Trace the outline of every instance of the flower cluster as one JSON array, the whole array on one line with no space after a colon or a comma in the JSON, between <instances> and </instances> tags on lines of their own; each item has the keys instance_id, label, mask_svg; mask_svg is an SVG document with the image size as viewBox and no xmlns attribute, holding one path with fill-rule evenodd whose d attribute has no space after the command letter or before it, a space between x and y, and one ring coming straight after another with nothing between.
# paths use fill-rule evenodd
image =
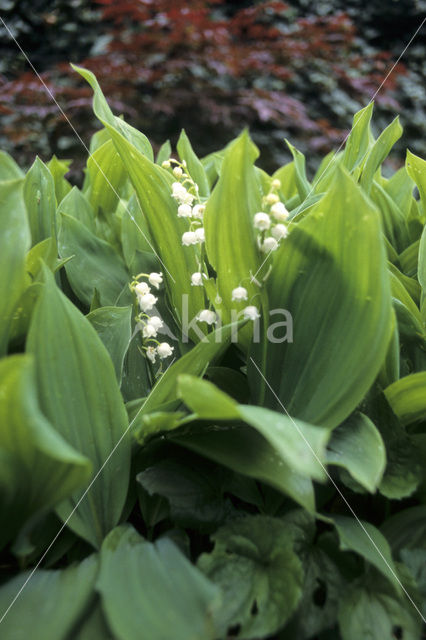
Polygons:
<instances>
[{"instance_id":1,"label":"flower cluster","mask_svg":"<svg viewBox=\"0 0 426 640\"><path fill-rule=\"evenodd\" d=\"M177 213L178 217L187 219L189 223L189 230L183 233L182 238L182 242L183 246L200 245L205 241L204 227L202 226L205 207L201 202L199 195L199 187L193 180L186 169L186 162L179 163L176 159L170 159L162 162L162 167L171 170L176 181L172 183L172 191L171 196L175 199L178 204L178 208Z\"/></svg>"},{"instance_id":2,"label":"flower cluster","mask_svg":"<svg viewBox=\"0 0 426 640\"><path fill-rule=\"evenodd\" d=\"M283 202L280 201L277 191L281 186L279 179L274 179L271 183L270 192L263 198L263 205L265 209L269 209L269 213L264 211L256 213L254 217L254 226L259 232L257 240L259 248L263 253L268 253L277 249L280 241L288 236L288 229L284 222L288 220L289 214Z\"/></svg>"},{"instance_id":3,"label":"flower cluster","mask_svg":"<svg viewBox=\"0 0 426 640\"><path fill-rule=\"evenodd\" d=\"M147 357L152 363L156 362L157 357L162 360L172 355L174 349L169 343L165 342L160 343L156 338L158 332L164 324L160 317L156 315L149 316L147 312L152 310L158 300L156 296L152 294L150 285L154 287L158 290L163 281L162 273L153 272L149 274L142 273L135 277L129 288L135 293L140 312L136 319L140 324L142 329L143 349ZM141 280L143 278L149 281Z\"/></svg>"}]
</instances>

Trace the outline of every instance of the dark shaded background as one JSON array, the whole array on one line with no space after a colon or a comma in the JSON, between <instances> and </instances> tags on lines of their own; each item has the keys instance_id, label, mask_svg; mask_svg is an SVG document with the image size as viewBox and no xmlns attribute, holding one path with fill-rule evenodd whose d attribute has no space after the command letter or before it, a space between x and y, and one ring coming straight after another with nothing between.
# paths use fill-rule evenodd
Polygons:
<instances>
[{"instance_id":1,"label":"dark shaded background","mask_svg":"<svg viewBox=\"0 0 426 640\"><path fill-rule=\"evenodd\" d=\"M323 154L338 147L350 127L353 114L367 104L423 19L426 9L425 0L349 1L333 0L314 2L304 0L253 2L146 0L101 1L78 0L64 1L0 0L0 13L87 144L97 124L91 113L91 90L69 69L68 61L84 64L96 73L114 111L145 132L157 148L168 138L175 142L181 128L185 128L197 152L202 156L224 145L246 125L262 152L260 164L269 171L290 159L283 140L287 137L307 155L308 168L314 169ZM4 29L0 29L0 147L11 153L23 166L29 166L37 153L45 160L53 154L73 160L73 177L78 178L86 153ZM379 132L399 113L405 132L392 159L396 167L403 162L404 148L426 157L425 27L423 28L376 98L374 123Z\"/></svg>"}]
</instances>

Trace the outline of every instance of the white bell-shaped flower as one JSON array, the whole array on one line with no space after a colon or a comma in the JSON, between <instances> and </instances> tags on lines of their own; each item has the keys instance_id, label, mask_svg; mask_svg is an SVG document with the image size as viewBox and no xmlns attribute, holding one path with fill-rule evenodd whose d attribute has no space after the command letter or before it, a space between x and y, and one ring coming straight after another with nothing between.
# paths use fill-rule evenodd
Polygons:
<instances>
[{"instance_id":1,"label":"white bell-shaped flower","mask_svg":"<svg viewBox=\"0 0 426 640\"><path fill-rule=\"evenodd\" d=\"M216 313L213 311L206 309L204 309L198 313L197 318L198 321L205 322L210 325L214 324L216 321Z\"/></svg>"},{"instance_id":2,"label":"white bell-shaped flower","mask_svg":"<svg viewBox=\"0 0 426 640\"><path fill-rule=\"evenodd\" d=\"M243 301L248 299L248 293L246 288L239 286L232 290L232 301Z\"/></svg>"},{"instance_id":3,"label":"white bell-shaped flower","mask_svg":"<svg viewBox=\"0 0 426 640\"><path fill-rule=\"evenodd\" d=\"M172 355L174 348L169 343L165 342L158 344L156 351L160 359L164 359Z\"/></svg>"},{"instance_id":4,"label":"white bell-shaped flower","mask_svg":"<svg viewBox=\"0 0 426 640\"><path fill-rule=\"evenodd\" d=\"M257 229L261 230L261 231L269 229L271 222L270 218L268 214L264 212L259 212L255 214L254 219L254 227Z\"/></svg>"}]
</instances>

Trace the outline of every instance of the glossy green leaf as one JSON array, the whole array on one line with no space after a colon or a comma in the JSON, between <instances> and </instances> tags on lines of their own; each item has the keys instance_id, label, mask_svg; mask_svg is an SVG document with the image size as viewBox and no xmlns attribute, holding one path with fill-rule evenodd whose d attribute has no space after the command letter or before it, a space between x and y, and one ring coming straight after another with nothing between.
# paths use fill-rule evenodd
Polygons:
<instances>
[{"instance_id":1,"label":"glossy green leaf","mask_svg":"<svg viewBox=\"0 0 426 640\"><path fill-rule=\"evenodd\" d=\"M0 150L0 182L18 180L24 177L24 173L18 165L10 155L4 151Z\"/></svg>"},{"instance_id":2,"label":"glossy green leaf","mask_svg":"<svg viewBox=\"0 0 426 640\"><path fill-rule=\"evenodd\" d=\"M172 149L171 145L170 140L166 140L161 146L159 150L158 151L155 161L157 164L161 165L163 161L170 159L170 158L172 154Z\"/></svg>"},{"instance_id":3,"label":"glossy green leaf","mask_svg":"<svg viewBox=\"0 0 426 640\"><path fill-rule=\"evenodd\" d=\"M51 159L47 164L47 167L53 176L55 188L56 200L58 204L62 201L65 196L71 191L72 187L70 183L63 177L68 173L71 162L70 160L59 160L54 154Z\"/></svg>"},{"instance_id":4,"label":"glossy green leaf","mask_svg":"<svg viewBox=\"0 0 426 640\"><path fill-rule=\"evenodd\" d=\"M9 333L14 309L26 287L30 282L25 270L25 256L30 244L30 237L24 202L22 195L22 180L17 180L0 183L0 313L0 357L6 354Z\"/></svg>"},{"instance_id":5,"label":"glossy green leaf","mask_svg":"<svg viewBox=\"0 0 426 640\"><path fill-rule=\"evenodd\" d=\"M198 186L201 198L206 198L209 196L210 192L209 184L205 170L201 162L196 155L189 140L185 130L182 130L176 147L181 160L186 162L189 174L194 181Z\"/></svg>"},{"instance_id":6,"label":"glossy green leaf","mask_svg":"<svg viewBox=\"0 0 426 640\"><path fill-rule=\"evenodd\" d=\"M366 107L357 112L354 116L351 131L346 141L345 149L343 157L343 166L352 171L358 168L364 161L373 141L370 125L374 104L371 101Z\"/></svg>"},{"instance_id":7,"label":"glossy green leaf","mask_svg":"<svg viewBox=\"0 0 426 640\"><path fill-rule=\"evenodd\" d=\"M11 640L68 640L70 632L91 601L95 581L98 568L98 562L96 556L91 556L78 565L59 570L43 570L39 569L31 576L31 570L18 575L0 588L0 618L22 588L22 591L1 623L1 630L2 638Z\"/></svg>"},{"instance_id":8,"label":"glossy green leaf","mask_svg":"<svg viewBox=\"0 0 426 640\"><path fill-rule=\"evenodd\" d=\"M58 214L65 214L77 220L87 227L90 231L95 232L95 216L94 211L86 197L77 187L73 187L67 195L63 198L58 207L57 212Z\"/></svg>"},{"instance_id":9,"label":"glossy green leaf","mask_svg":"<svg viewBox=\"0 0 426 640\"><path fill-rule=\"evenodd\" d=\"M0 502L3 522L0 533L0 540L4 541L14 534L35 514L41 510L51 508L69 496L88 481L91 471L90 461L72 448L53 428L42 414L37 401L33 358L28 355L17 355L0 360L0 448L7 457L11 476L8 485L2 486L0 478L1 494L4 498Z\"/></svg>"},{"instance_id":10,"label":"glossy green leaf","mask_svg":"<svg viewBox=\"0 0 426 640\"><path fill-rule=\"evenodd\" d=\"M111 532L104 542L101 553L101 567L97 587L101 595L103 609L115 636L120 640L163 640L172 634L174 640L214 640L217 636L213 621L213 615L220 602L220 592L186 558L171 541L166 538L158 540L155 544L146 541L131 527L122 527Z\"/></svg>"},{"instance_id":11,"label":"glossy green leaf","mask_svg":"<svg viewBox=\"0 0 426 640\"><path fill-rule=\"evenodd\" d=\"M353 517L342 516L333 516L332 520L338 533L340 541L341 549L355 552L379 570L389 581L394 587L398 594L402 593L401 587L396 566L393 560L389 544L385 537L375 526L368 522L355 520Z\"/></svg>"},{"instance_id":12,"label":"glossy green leaf","mask_svg":"<svg viewBox=\"0 0 426 640\"><path fill-rule=\"evenodd\" d=\"M58 511L63 520L68 517L75 506L77 510L68 523L71 528L94 545L98 546L108 531L116 525L121 514L127 491L129 467L129 439L124 435L127 424L127 416L115 377L115 373L109 354L91 324L57 288L51 275L46 272L44 290L39 298L33 316L28 337L27 350L35 355L38 394L43 412L67 442L92 461L95 474L106 465L86 496L77 507L81 494L76 494L73 499L64 503ZM117 448L109 461L109 456L117 444Z\"/></svg>"},{"instance_id":13,"label":"glossy green leaf","mask_svg":"<svg viewBox=\"0 0 426 640\"><path fill-rule=\"evenodd\" d=\"M310 185L306 175L306 169L305 165L306 163L304 155L298 150L286 139L286 143L293 157L294 165L294 173L295 181L298 193L301 201L305 200L311 192L311 185Z\"/></svg>"},{"instance_id":14,"label":"glossy green leaf","mask_svg":"<svg viewBox=\"0 0 426 640\"><path fill-rule=\"evenodd\" d=\"M107 214L115 210L123 186L127 178L127 174L124 166L112 140L108 140L93 153L89 158L87 163L88 185L86 195L89 202L97 215L100 210L103 214Z\"/></svg>"},{"instance_id":15,"label":"glossy green leaf","mask_svg":"<svg viewBox=\"0 0 426 640\"><path fill-rule=\"evenodd\" d=\"M178 376L182 374L189 374L197 376L202 375L210 363L216 361L224 352L237 334L239 326L238 324L222 326L210 333L200 342L188 352L171 365L165 372L155 385L144 407L144 412L148 413L166 402L177 398L177 384Z\"/></svg>"},{"instance_id":16,"label":"glossy green leaf","mask_svg":"<svg viewBox=\"0 0 426 640\"><path fill-rule=\"evenodd\" d=\"M199 269L195 247L183 247L181 239L183 233L188 230L188 224L185 219L177 217L177 205L171 196L172 174L155 164L132 143L133 137L127 138L128 130L123 121L114 117L105 100L95 77L92 73L81 68L74 67L89 83L94 91L94 112L107 129L135 188L141 206L148 223L153 249L161 259L169 299L179 324L185 323L185 314L190 321L205 307L204 294L201 287L191 287L190 275ZM184 306L187 301L187 310ZM195 337L193 331L191 337Z\"/></svg>"},{"instance_id":17,"label":"glossy green leaf","mask_svg":"<svg viewBox=\"0 0 426 640\"><path fill-rule=\"evenodd\" d=\"M426 504L406 508L387 519L382 527L382 532L388 540L394 553L398 552L404 548L418 548L416 547L426 548Z\"/></svg>"},{"instance_id":18,"label":"glossy green leaf","mask_svg":"<svg viewBox=\"0 0 426 640\"><path fill-rule=\"evenodd\" d=\"M198 566L213 582L220 586L223 593L223 603L217 614L217 624L223 637L227 637L227 628L238 626L238 630L233 635L238 638L251 639L269 636L282 627L295 610L302 593L303 573L301 562L293 549L293 539L291 533L285 523L278 519L262 516L248 516L243 518L235 519L222 527L212 536L215 544L212 553L205 553L198 559Z\"/></svg>"},{"instance_id":19,"label":"glossy green leaf","mask_svg":"<svg viewBox=\"0 0 426 640\"><path fill-rule=\"evenodd\" d=\"M133 308L130 306L125 307L102 307L95 310L88 314L87 318L95 329L101 339L109 354L115 370L117 380L120 386L123 371L124 359L130 344L132 327L131 326L132 312Z\"/></svg>"},{"instance_id":20,"label":"glossy green leaf","mask_svg":"<svg viewBox=\"0 0 426 640\"><path fill-rule=\"evenodd\" d=\"M250 279L255 275L261 265L260 254L256 245L253 223L253 217L256 212L261 210L261 191L254 164L259 152L245 131L227 149L223 162L222 173L208 201L205 212L206 246L209 261L217 273L217 292L222 301L220 305L223 322L227 323L240 312L248 302L232 302L232 289L243 285L248 291L248 299L259 307L265 302L258 285ZM251 333L251 327L247 326L241 338L247 343ZM216 305L216 298L211 302ZM230 316L233 309L234 317Z\"/></svg>"},{"instance_id":21,"label":"glossy green leaf","mask_svg":"<svg viewBox=\"0 0 426 640\"><path fill-rule=\"evenodd\" d=\"M426 219L426 161L407 150L406 165L406 169L408 174L415 182L419 191L423 214L423 218Z\"/></svg>"},{"instance_id":22,"label":"glossy green leaf","mask_svg":"<svg viewBox=\"0 0 426 640\"><path fill-rule=\"evenodd\" d=\"M279 491L290 497L298 504L310 512L315 512L315 499L311 480L306 475L297 472L287 464L268 441L255 430L249 426L222 427L214 425L206 429L193 430L187 435L178 435L172 434L168 437L173 441L191 450L231 469L236 472L248 477L265 482Z\"/></svg>"},{"instance_id":23,"label":"glossy green leaf","mask_svg":"<svg viewBox=\"0 0 426 640\"><path fill-rule=\"evenodd\" d=\"M394 145L401 136L403 131L399 121L399 117L396 117L393 121L380 135L373 145L366 158L361 176L360 183L367 193L369 192L375 173L389 154Z\"/></svg>"},{"instance_id":24,"label":"glossy green leaf","mask_svg":"<svg viewBox=\"0 0 426 640\"><path fill-rule=\"evenodd\" d=\"M327 456L328 464L337 465L346 469L354 479L370 492L374 492L382 479L386 464L386 456L385 447L379 431L368 417L360 413L356 413L347 420L335 430L328 445Z\"/></svg>"},{"instance_id":25,"label":"glossy green leaf","mask_svg":"<svg viewBox=\"0 0 426 640\"><path fill-rule=\"evenodd\" d=\"M55 185L53 177L46 165L37 157L34 163L25 177L23 189L24 199L28 214L28 218L33 246L48 237L56 238L56 202Z\"/></svg>"},{"instance_id":26,"label":"glossy green leaf","mask_svg":"<svg viewBox=\"0 0 426 640\"><path fill-rule=\"evenodd\" d=\"M215 387L212 383L186 375L179 377L178 386L180 396L199 418L213 420L242 420L257 430L269 443L286 464L297 472L320 480L324 478L324 467L325 447L329 437L329 430L291 419L287 415L259 407L247 405L240 405L235 402L226 394Z\"/></svg>"},{"instance_id":27,"label":"glossy green leaf","mask_svg":"<svg viewBox=\"0 0 426 640\"><path fill-rule=\"evenodd\" d=\"M65 267L69 281L76 296L89 308L96 288L103 306L115 306L125 286L130 283L130 277L121 258L110 245L93 234L82 223L68 215L62 214L61 219L61 226L59 238L59 251L61 258L73 258L67 262Z\"/></svg>"},{"instance_id":28,"label":"glossy green leaf","mask_svg":"<svg viewBox=\"0 0 426 640\"><path fill-rule=\"evenodd\" d=\"M387 387L384 392L394 412L403 424L409 424L416 421L426 419L426 372L419 372L404 377Z\"/></svg>"},{"instance_id":29,"label":"glossy green leaf","mask_svg":"<svg viewBox=\"0 0 426 640\"><path fill-rule=\"evenodd\" d=\"M348 175L339 169L332 187L307 217L294 227L289 236L278 250L273 269L267 283L270 309L286 309L292 315L293 341L275 342L269 338L253 346L248 371L253 395L272 409L280 406L275 393L290 415L307 422L328 427L336 427L354 410L376 378L386 354L393 325L388 275L378 213Z\"/></svg>"},{"instance_id":30,"label":"glossy green leaf","mask_svg":"<svg viewBox=\"0 0 426 640\"><path fill-rule=\"evenodd\" d=\"M423 291L423 296L426 297L426 225L425 226L421 238L419 246L418 263L418 280Z\"/></svg>"}]
</instances>

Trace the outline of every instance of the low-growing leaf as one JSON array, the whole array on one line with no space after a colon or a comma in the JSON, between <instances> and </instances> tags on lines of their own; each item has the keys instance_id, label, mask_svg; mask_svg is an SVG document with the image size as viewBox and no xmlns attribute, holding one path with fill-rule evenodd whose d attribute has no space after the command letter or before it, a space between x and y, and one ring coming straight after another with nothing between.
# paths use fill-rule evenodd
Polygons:
<instances>
[{"instance_id":1,"label":"low-growing leaf","mask_svg":"<svg viewBox=\"0 0 426 640\"><path fill-rule=\"evenodd\" d=\"M97 587L101 595L103 609L115 636L121 640L163 640L172 634L174 640L214 640L217 636L213 621L213 615L220 602L220 591L193 566L170 540L162 539L153 544L145 540L131 527L121 527L111 532L103 544L101 554L101 567ZM132 588L128 589L130 583Z\"/></svg>"},{"instance_id":2,"label":"low-growing leaf","mask_svg":"<svg viewBox=\"0 0 426 640\"><path fill-rule=\"evenodd\" d=\"M37 157L34 163L25 177L23 191L24 199L28 214L28 218L33 245L49 237L56 238L56 202L55 185L53 177L47 166Z\"/></svg>"},{"instance_id":3,"label":"low-growing leaf","mask_svg":"<svg viewBox=\"0 0 426 640\"><path fill-rule=\"evenodd\" d=\"M416 421L426 419L426 372L419 372L404 377L395 382L384 390L385 395L394 412L403 424L409 424Z\"/></svg>"},{"instance_id":4,"label":"low-growing leaf","mask_svg":"<svg viewBox=\"0 0 426 640\"><path fill-rule=\"evenodd\" d=\"M67 640L74 625L82 614L93 596L93 590L98 568L98 561L96 556L91 556L80 564L66 569L54 570L38 570L31 576L31 570L18 575L0 588L0 617L4 614L22 588L22 591L2 621L1 626L2 637L11 640Z\"/></svg>"},{"instance_id":5,"label":"low-growing leaf","mask_svg":"<svg viewBox=\"0 0 426 640\"><path fill-rule=\"evenodd\" d=\"M98 334L107 350L113 363L118 383L120 386L121 382L124 361L131 339L131 329L132 307L101 307L89 313L87 317Z\"/></svg>"},{"instance_id":6,"label":"low-growing leaf","mask_svg":"<svg viewBox=\"0 0 426 640\"><path fill-rule=\"evenodd\" d=\"M328 464L338 465L346 469L354 479L370 492L374 492L382 479L386 464L386 456L385 447L379 431L368 417L360 413L356 413L335 430L328 445L327 456Z\"/></svg>"},{"instance_id":7,"label":"low-growing leaf","mask_svg":"<svg viewBox=\"0 0 426 640\"><path fill-rule=\"evenodd\" d=\"M222 527L212 536L215 546L212 552L203 554L198 561L198 567L215 583L220 586L223 593L223 603L215 619L223 637L228 629L238 625L237 638L251 639L268 636L274 633L282 627L294 611L301 596L303 580L303 572L301 563L294 551L292 535L285 523L280 520L264 516L249 516L243 518L235 519Z\"/></svg>"}]
</instances>

